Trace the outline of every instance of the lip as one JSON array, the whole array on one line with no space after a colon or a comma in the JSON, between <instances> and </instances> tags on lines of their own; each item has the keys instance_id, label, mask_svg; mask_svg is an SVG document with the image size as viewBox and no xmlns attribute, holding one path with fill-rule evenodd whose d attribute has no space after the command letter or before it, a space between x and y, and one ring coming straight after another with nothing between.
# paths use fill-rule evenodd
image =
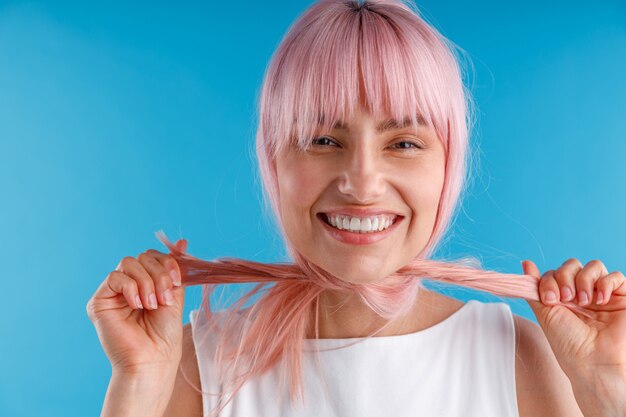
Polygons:
<instances>
[{"instance_id":1,"label":"lip","mask_svg":"<svg viewBox=\"0 0 626 417\"><path fill-rule=\"evenodd\" d=\"M327 230L333 238L343 243L358 245L367 245L375 243L385 238L396 229L404 218L403 216L399 215L391 226L384 230L375 232L363 233L356 233L345 230L340 230L333 227L324 221L324 214L319 212L316 216L322 224L325 230ZM394 214L387 212L380 212L379 214Z\"/></svg>"},{"instance_id":2,"label":"lip","mask_svg":"<svg viewBox=\"0 0 626 417\"><path fill-rule=\"evenodd\" d=\"M384 209L368 208L370 209L359 209L347 207L343 208L330 209L319 213L318 214L322 213L332 215L346 215L358 217L366 217L380 215L394 215L400 217L404 217L401 213Z\"/></svg>"}]
</instances>

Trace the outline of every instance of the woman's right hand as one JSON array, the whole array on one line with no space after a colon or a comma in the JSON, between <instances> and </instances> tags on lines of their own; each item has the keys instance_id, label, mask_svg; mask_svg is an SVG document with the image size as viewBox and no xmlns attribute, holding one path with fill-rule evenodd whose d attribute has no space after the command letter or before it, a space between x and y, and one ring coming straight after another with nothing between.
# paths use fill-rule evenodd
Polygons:
<instances>
[{"instance_id":1,"label":"woman's right hand","mask_svg":"<svg viewBox=\"0 0 626 417\"><path fill-rule=\"evenodd\" d=\"M173 256L151 249L139 255L136 259L130 256L123 258L114 271L107 276L87 303L87 313L95 327L101 343L114 371L133 375L158 373L174 370L178 367L182 354L182 314L184 306L184 288L180 283L180 269ZM174 244L184 253L187 244L186 240L180 240ZM165 294L169 290L172 295L171 305L168 304ZM170 275L170 271L177 271L177 283ZM156 306L150 305L151 298L156 300Z\"/></svg>"}]
</instances>

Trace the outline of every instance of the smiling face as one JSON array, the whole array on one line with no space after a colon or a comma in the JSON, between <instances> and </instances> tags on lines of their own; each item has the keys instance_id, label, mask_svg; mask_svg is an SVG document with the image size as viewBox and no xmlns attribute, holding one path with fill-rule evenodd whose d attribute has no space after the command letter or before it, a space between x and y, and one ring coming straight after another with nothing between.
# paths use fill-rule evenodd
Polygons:
<instances>
[{"instance_id":1,"label":"smiling face","mask_svg":"<svg viewBox=\"0 0 626 417\"><path fill-rule=\"evenodd\" d=\"M344 281L361 284L379 281L408 263L424 248L430 237L434 227L445 175L445 151L433 128L425 125L404 127L372 116L361 108L350 118L342 121L328 132L319 132L312 138L310 150L301 151L294 145L287 147L277 155L276 164L281 215L285 233L295 249L310 261ZM388 222L391 226L383 230Z\"/></svg>"}]
</instances>

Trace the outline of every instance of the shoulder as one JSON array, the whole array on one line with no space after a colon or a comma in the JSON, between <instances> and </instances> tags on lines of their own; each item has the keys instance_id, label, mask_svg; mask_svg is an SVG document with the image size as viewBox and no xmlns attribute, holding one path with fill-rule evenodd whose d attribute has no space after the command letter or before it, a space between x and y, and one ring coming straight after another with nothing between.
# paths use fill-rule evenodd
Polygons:
<instances>
[{"instance_id":1,"label":"shoulder","mask_svg":"<svg viewBox=\"0 0 626 417\"><path fill-rule=\"evenodd\" d=\"M569 379L562 370L540 326L535 322L520 316L513 314L516 346L515 353L516 363L515 367L517 400L520 417L584 417L577 404ZM461 301L436 292L428 294L434 305L443 306L433 321L438 322L453 314L466 304Z\"/></svg>"},{"instance_id":2,"label":"shoulder","mask_svg":"<svg viewBox=\"0 0 626 417\"><path fill-rule=\"evenodd\" d=\"M195 389L201 390L201 384L199 371L195 348L192 336L191 326L189 322L183 326L183 341L181 362L179 366L171 398L163 417L174 416L186 416L190 417L197 416L202 416L203 410L202 397L200 392Z\"/></svg>"},{"instance_id":3,"label":"shoulder","mask_svg":"<svg viewBox=\"0 0 626 417\"><path fill-rule=\"evenodd\" d=\"M570 417L583 417L577 403L569 380L560 367L546 337L538 324L521 316L513 315L515 325L516 347L516 388L519 413L520 417L565 416Z\"/></svg>"}]
</instances>

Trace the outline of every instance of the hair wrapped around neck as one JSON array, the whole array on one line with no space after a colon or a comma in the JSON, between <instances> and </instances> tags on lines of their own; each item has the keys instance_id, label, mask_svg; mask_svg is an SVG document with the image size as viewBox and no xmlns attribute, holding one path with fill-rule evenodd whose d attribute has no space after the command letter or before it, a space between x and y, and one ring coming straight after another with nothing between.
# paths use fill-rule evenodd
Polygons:
<instances>
[{"instance_id":1,"label":"hair wrapped around neck","mask_svg":"<svg viewBox=\"0 0 626 417\"><path fill-rule=\"evenodd\" d=\"M183 286L203 285L202 302L199 311L209 323L210 335L219 340L214 359L217 370L227 370L220 383L231 395L221 404L220 410L247 380L270 369L283 358L284 371L290 374L290 397L293 402L298 394L303 400L300 369L301 357L306 331L313 322L317 331L317 308L320 294L326 289L356 292L378 314L390 320L406 312L403 306L410 304L397 301L407 294L406 288L422 278L471 288L500 296L539 300L538 279L534 276L487 271L477 267L474 258L447 262L425 259L416 259L387 278L384 283L356 284L345 282L301 258L301 263L263 263L233 258L222 258L212 261L203 260L182 252L170 242L163 232L159 231L156 236L167 248L180 267ZM218 322L215 312L211 310L210 296L218 284L236 284L241 283L259 283L254 288L221 313L226 319ZM243 305L263 288L268 291L249 308L244 310ZM585 310L572 302L562 304L588 317L592 317ZM246 326L237 325L238 319L243 315ZM366 337L375 335L381 328ZM237 369L244 370L237 376ZM270 283L276 284L265 288Z\"/></svg>"}]
</instances>

